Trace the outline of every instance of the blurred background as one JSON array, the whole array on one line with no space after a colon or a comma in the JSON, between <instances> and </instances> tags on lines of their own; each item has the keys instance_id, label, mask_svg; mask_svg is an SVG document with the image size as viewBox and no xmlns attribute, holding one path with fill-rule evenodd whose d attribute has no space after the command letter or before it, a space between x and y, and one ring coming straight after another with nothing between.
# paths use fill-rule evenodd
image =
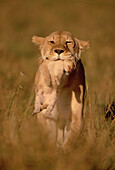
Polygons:
<instances>
[{"instance_id":1,"label":"blurred background","mask_svg":"<svg viewBox=\"0 0 115 170\"><path fill-rule=\"evenodd\" d=\"M30 80L30 84L32 84L32 78L34 75L37 68L37 64L36 60L40 54L38 48L32 44L31 39L33 35L43 36L47 36L52 32L58 30L65 30L69 31L73 34L78 38L82 40L89 40L91 43L91 48L86 52L82 53L82 58L86 69L87 79L89 85L94 86L95 90L102 88L104 91L104 93L111 90L111 84L113 84L115 72L114 44L115 36L114 32L115 22L115 11L114 13L115 4L114 0L70 0L55 0L57 1L49 0L0 0L0 62L1 66L0 69L0 76L2 80L3 86L13 86L17 76L18 76L19 72L23 72L26 76L26 78ZM4 81L7 81L7 85L4 84Z\"/></svg>"},{"instance_id":2,"label":"blurred background","mask_svg":"<svg viewBox=\"0 0 115 170\"><path fill-rule=\"evenodd\" d=\"M33 109L34 93L34 79L37 68L37 60L40 55L38 47L33 44L31 40L33 35L42 36L44 37L57 30L65 30L70 32L78 38L78 39L91 41L91 45L90 49L83 52L81 57L85 68L88 93L86 101L86 113L99 116L96 120L100 121L100 116L104 114L104 108L107 104L112 102L115 98L115 32L115 0L40 0L0 0L0 120L1 124L0 133L0 149L1 153L0 160L0 164L3 169L9 165L9 169L13 169L18 164L16 157L17 155L12 158L15 163L14 167L9 161L8 156L9 158L8 150L10 144L11 146L11 154L16 150L14 146L20 150L20 139L17 139L17 129L19 130L24 121L24 128L27 124L26 131L26 135L29 131L27 127L33 126L35 120L31 123L31 113ZM23 141L27 141L28 146L24 153L20 153L18 156L19 162L22 163L20 168L29 167L27 162L27 166L23 163L22 155L26 155L29 157L30 163L33 158L27 152L29 146L31 155L35 156L33 148L28 144L30 143L36 145L32 139L31 143L28 139L32 137L22 134L22 145L25 146ZM86 164L85 156L81 155L84 162L84 167L93 168L92 162L91 166ZM110 167L111 161L103 164L102 168ZM113 152L112 152L105 158L112 160L113 158ZM102 122L97 123L95 130L100 129L100 124L104 126ZM60 165L55 168L57 170L63 169L59 159ZM75 161L72 165L70 162L70 170L74 169L73 165ZM64 156L63 164L66 164L66 160ZM35 137L37 133L34 127L32 133L36 132ZM100 149L101 145L97 150L97 156ZM41 153L43 157L44 152L44 149ZM91 158L95 155L91 153ZM102 158L105 152L101 156L100 160ZM3 150L6 146L7 150ZM102 151L106 151L104 147ZM88 144L89 148L92 145ZM87 152L90 153L90 148ZM94 157L94 162L97 161ZM76 158L79 163L79 158ZM39 168L36 165L35 169ZM91 161L89 155L89 162ZM82 151L78 152L82 154ZM51 165L50 169L53 169ZM103 134L106 133L102 131Z\"/></svg>"}]
</instances>

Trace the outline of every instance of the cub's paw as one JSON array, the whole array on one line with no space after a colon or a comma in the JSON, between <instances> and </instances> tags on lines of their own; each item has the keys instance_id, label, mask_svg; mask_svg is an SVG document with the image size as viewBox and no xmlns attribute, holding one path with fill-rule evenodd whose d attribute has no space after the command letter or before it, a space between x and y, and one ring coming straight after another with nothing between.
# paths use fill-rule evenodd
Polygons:
<instances>
[{"instance_id":1,"label":"cub's paw","mask_svg":"<svg viewBox=\"0 0 115 170\"><path fill-rule=\"evenodd\" d=\"M39 110L41 109L34 109L33 114L32 112L32 116L33 116L41 111Z\"/></svg>"}]
</instances>

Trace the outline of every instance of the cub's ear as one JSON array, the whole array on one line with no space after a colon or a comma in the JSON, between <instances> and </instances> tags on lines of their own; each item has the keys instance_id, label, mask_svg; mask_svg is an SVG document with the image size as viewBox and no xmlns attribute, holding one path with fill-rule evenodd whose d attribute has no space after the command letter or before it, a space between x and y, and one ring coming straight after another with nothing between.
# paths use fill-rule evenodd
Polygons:
<instances>
[{"instance_id":1,"label":"cub's ear","mask_svg":"<svg viewBox=\"0 0 115 170\"><path fill-rule=\"evenodd\" d=\"M80 51L81 50L88 49L90 46L90 42L88 41L79 40L76 38L77 43L78 43Z\"/></svg>"},{"instance_id":2,"label":"cub's ear","mask_svg":"<svg viewBox=\"0 0 115 170\"><path fill-rule=\"evenodd\" d=\"M37 45L41 46L44 42L45 38L41 37L33 36L32 38L32 42L36 44Z\"/></svg>"}]
</instances>

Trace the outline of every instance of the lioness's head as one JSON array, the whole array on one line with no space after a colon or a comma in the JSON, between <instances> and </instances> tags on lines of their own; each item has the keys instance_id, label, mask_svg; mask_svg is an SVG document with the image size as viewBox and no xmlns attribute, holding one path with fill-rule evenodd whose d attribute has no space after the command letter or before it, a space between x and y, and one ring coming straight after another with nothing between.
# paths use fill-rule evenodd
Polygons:
<instances>
[{"instance_id":1,"label":"lioness's head","mask_svg":"<svg viewBox=\"0 0 115 170\"><path fill-rule=\"evenodd\" d=\"M79 40L75 37L69 32L65 31L57 31L50 34L50 35L44 38L42 37L33 36L32 38L32 42L38 45L39 45L43 59L56 60L60 59L63 60L67 60L72 58L75 57L78 59L80 58L81 51L85 48L89 47L89 42L85 41Z\"/></svg>"}]
</instances>

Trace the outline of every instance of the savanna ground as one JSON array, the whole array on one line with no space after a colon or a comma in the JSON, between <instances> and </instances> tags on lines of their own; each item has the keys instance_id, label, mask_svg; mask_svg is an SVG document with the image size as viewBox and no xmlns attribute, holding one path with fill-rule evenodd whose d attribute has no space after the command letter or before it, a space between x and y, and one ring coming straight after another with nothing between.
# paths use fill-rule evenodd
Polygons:
<instances>
[{"instance_id":1,"label":"savanna ground","mask_svg":"<svg viewBox=\"0 0 115 170\"><path fill-rule=\"evenodd\" d=\"M115 169L115 122L105 122L104 117L104 107L115 99L115 61L114 50L115 36L114 32L115 22L114 18L115 14L115 4L114 0L58 0L57 1L51 0L0 0L0 169L13 170L24 170L26 169L37 170L106 170ZM85 102L85 119L84 128L78 140L76 137L71 144L71 150L69 153L57 152L55 146L51 146L47 139L47 135L39 128L36 118L31 116L33 110L34 96L34 78L37 68L37 59L39 55L38 48L31 43L31 37L34 35L45 36L56 30L66 30L72 32L77 38L91 41L91 48L82 54L82 60L86 71L86 75L88 90Z\"/></svg>"}]
</instances>

